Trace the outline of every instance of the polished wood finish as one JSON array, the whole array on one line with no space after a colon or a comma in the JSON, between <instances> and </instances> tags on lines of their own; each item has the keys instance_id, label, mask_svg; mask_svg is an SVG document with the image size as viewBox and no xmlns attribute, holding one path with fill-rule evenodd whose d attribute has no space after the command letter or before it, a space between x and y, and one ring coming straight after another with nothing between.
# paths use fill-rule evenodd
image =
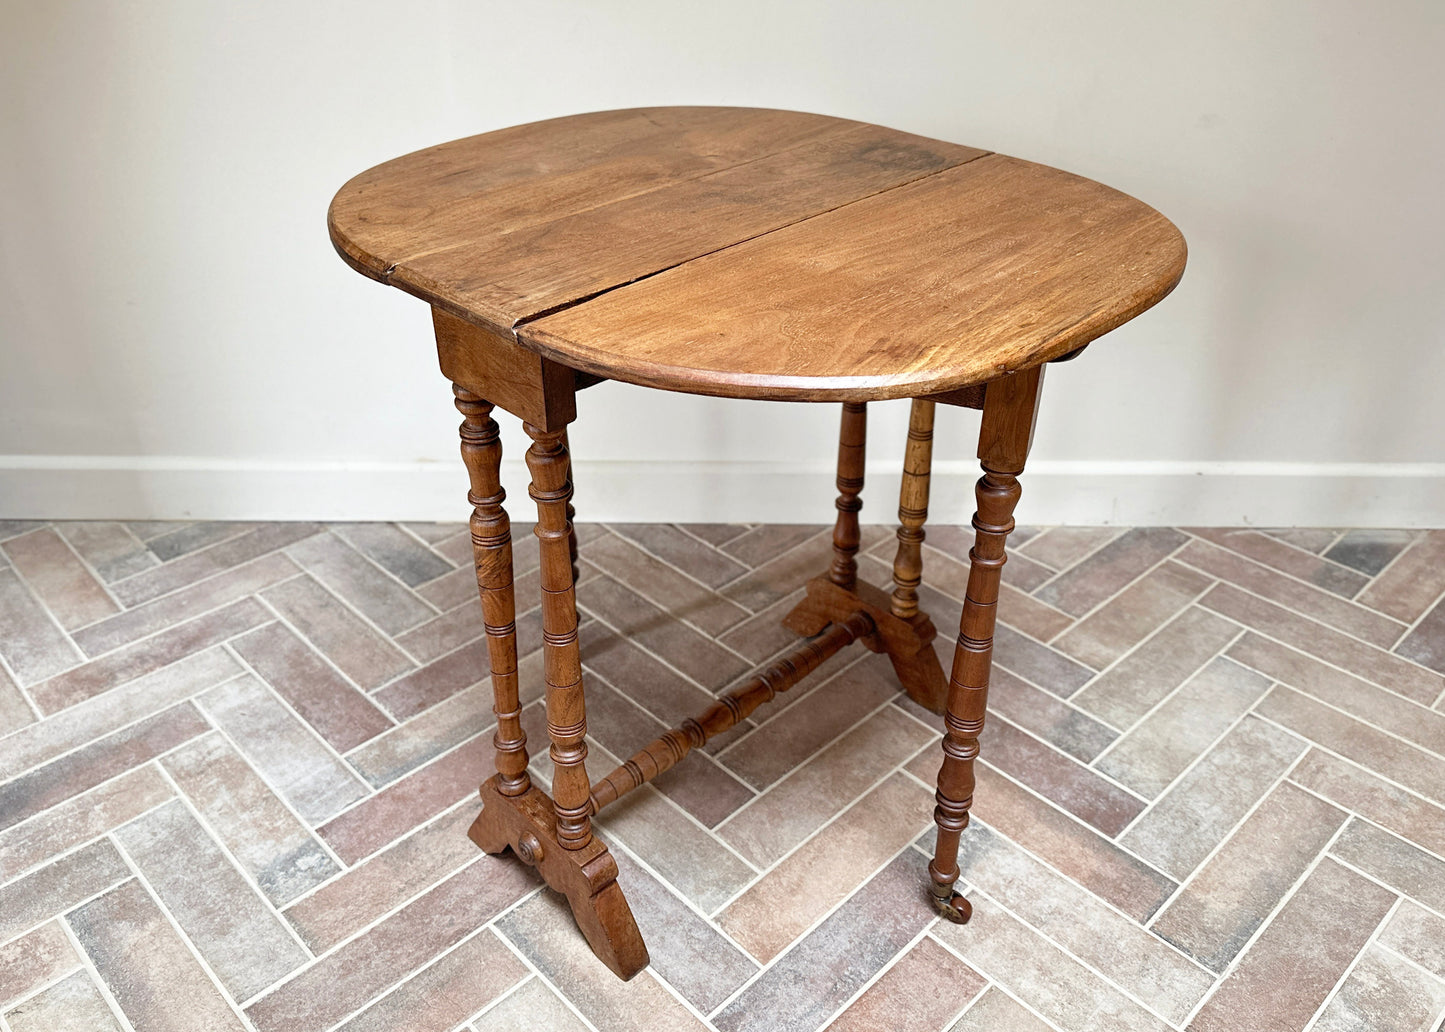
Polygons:
<instances>
[{"instance_id":1,"label":"polished wood finish","mask_svg":"<svg viewBox=\"0 0 1445 1032\"><path fill-rule=\"evenodd\" d=\"M493 406L458 385L454 387L455 405L465 418L460 428L462 456L472 485L467 499L473 508L470 529L489 654L497 729L494 736L499 793L511 797L523 795L531 788L525 735L520 719L513 571L510 520L503 506L506 496L500 481L501 446L497 423L491 417Z\"/></svg>"},{"instance_id":2,"label":"polished wood finish","mask_svg":"<svg viewBox=\"0 0 1445 1032\"><path fill-rule=\"evenodd\" d=\"M938 828L934 856L929 865L931 897L942 916L959 923L968 921L972 907L952 889L958 877L957 854L960 835L968 823L975 783L973 765L979 750L979 737L985 718L1001 572L1006 560L1005 541L1014 528L1013 511L1021 493L1017 478L1022 471L1032 440L1044 367L1039 366L991 383L987 389L977 450L984 472L976 487L975 543L970 553L970 572L949 684L942 765L939 774L934 817Z\"/></svg>"},{"instance_id":3,"label":"polished wood finish","mask_svg":"<svg viewBox=\"0 0 1445 1032\"><path fill-rule=\"evenodd\" d=\"M448 143L387 162L354 178L337 193L328 216L333 244L355 269L501 334L522 323L713 252L980 156L987 152L844 119L786 111L681 107L591 113L522 126Z\"/></svg>"},{"instance_id":4,"label":"polished wood finish","mask_svg":"<svg viewBox=\"0 0 1445 1032\"><path fill-rule=\"evenodd\" d=\"M919 612L917 590L921 582L923 569L921 548L926 534L924 527L928 513L935 403L925 398L912 401L905 451L898 512L899 526L896 534L898 543L893 564L893 589L891 607L894 616L908 620Z\"/></svg>"},{"instance_id":5,"label":"polished wood finish","mask_svg":"<svg viewBox=\"0 0 1445 1032\"><path fill-rule=\"evenodd\" d=\"M726 693L700 716L664 733L609 774L592 789L594 813L675 766L691 751L750 716L757 708L795 685L838 651L873 632L874 623L865 611L855 610L839 623L828 623L818 635L807 640L740 687Z\"/></svg>"},{"instance_id":6,"label":"polished wood finish","mask_svg":"<svg viewBox=\"0 0 1445 1032\"><path fill-rule=\"evenodd\" d=\"M833 536L833 558L829 573L830 581L849 590L857 583L857 554L861 536L858 515L863 505L859 497L864 485L866 450L866 403L847 402L842 407L836 481L839 494L835 502L837 514Z\"/></svg>"},{"instance_id":7,"label":"polished wood finish","mask_svg":"<svg viewBox=\"0 0 1445 1032\"><path fill-rule=\"evenodd\" d=\"M511 849L566 897L593 950L622 978L636 974L648 958L605 846L592 832L592 815L664 771L855 641L886 655L911 698L946 715L929 894L945 917L966 920L968 904L954 893L959 835L967 823L986 701L1000 574L1033 424L1043 363L1075 356L1088 342L1161 300L1182 275L1186 248L1176 229L1152 208L1098 183L1019 159L858 122L794 112L731 108L654 108L580 115L484 134L400 157L354 177L333 199L328 226L337 252L359 272L423 298L432 306L438 357L463 416L461 451L471 479L472 533L493 677L497 774L484 784L471 838L490 853ZM783 622L808 640L700 716L665 733L595 785L588 784L585 704L574 598L578 567L568 435L578 390L607 378L694 394L842 403L832 560ZM951 676L946 677L933 647L936 630L919 602L935 408L941 404L982 409L976 542ZM538 511L547 721L554 770L551 796L530 781L519 708L510 538L493 406L521 417L532 442L526 456ZM912 398L891 595L857 576L868 401Z\"/></svg>"}]
</instances>

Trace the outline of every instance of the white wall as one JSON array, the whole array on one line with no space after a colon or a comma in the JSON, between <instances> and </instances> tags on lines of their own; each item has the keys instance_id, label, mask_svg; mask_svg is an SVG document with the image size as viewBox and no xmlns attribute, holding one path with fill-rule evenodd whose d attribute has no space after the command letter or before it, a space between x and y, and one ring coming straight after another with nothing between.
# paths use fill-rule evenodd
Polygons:
<instances>
[{"instance_id":1,"label":"white wall","mask_svg":"<svg viewBox=\"0 0 1445 1032\"><path fill-rule=\"evenodd\" d=\"M1033 522L1097 521L1402 525L1445 524L1445 3L1113 1L783 3L776 0L601 2L101 2L0 0L0 516L456 518L464 491L447 388L436 369L425 305L352 274L330 251L323 219L331 193L352 174L389 157L442 140L573 111L662 103L715 103L799 108L856 118L1043 161L1105 181L1156 205L1184 230L1192 255L1182 286L1157 309L1099 342L1080 361L1052 370L1021 518ZM688 399L609 383L583 395L575 441L582 518L828 519L835 408ZM966 520L975 415L951 410L941 419L936 519ZM906 404L874 406L872 465L887 471L900 456ZM880 471L867 492L869 518L889 518L894 486ZM525 479L512 467L510 488L524 502Z\"/></svg>"}]
</instances>

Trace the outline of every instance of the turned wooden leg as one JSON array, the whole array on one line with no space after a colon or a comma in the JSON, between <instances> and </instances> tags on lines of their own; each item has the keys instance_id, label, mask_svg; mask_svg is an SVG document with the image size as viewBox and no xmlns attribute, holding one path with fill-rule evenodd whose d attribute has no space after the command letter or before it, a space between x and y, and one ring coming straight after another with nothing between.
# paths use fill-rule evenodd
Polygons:
<instances>
[{"instance_id":1,"label":"turned wooden leg","mask_svg":"<svg viewBox=\"0 0 1445 1032\"><path fill-rule=\"evenodd\" d=\"M578 542L575 527L575 510L572 499L575 492L570 458L571 454L569 439L565 427L562 432L561 445L568 455L567 474L567 493L566 514L568 533L568 549L574 586L580 577Z\"/></svg>"},{"instance_id":2,"label":"turned wooden leg","mask_svg":"<svg viewBox=\"0 0 1445 1032\"><path fill-rule=\"evenodd\" d=\"M928 512L935 402L927 399L915 399L912 403L904 462L898 514L900 524L897 533L898 545L893 565L894 587L891 604L891 613L902 619L910 619L918 614L918 590L922 575L922 559L921 546L925 538L924 526Z\"/></svg>"},{"instance_id":3,"label":"turned wooden leg","mask_svg":"<svg viewBox=\"0 0 1445 1032\"><path fill-rule=\"evenodd\" d=\"M1022 472L1032 436L1043 367L1037 367L990 383L986 390L978 454L985 473L976 486L975 543L970 553L971 567L949 685L942 764L939 774L934 817L938 828L935 854L929 866L931 898L939 912L949 920L964 924L971 915L971 905L952 889L959 875L957 856L960 834L967 825L975 784L973 765L979 750L979 734L984 725L1001 570L1006 560L1005 541L1014 526L1013 512L1021 491L1016 477Z\"/></svg>"},{"instance_id":4,"label":"turned wooden leg","mask_svg":"<svg viewBox=\"0 0 1445 1032\"><path fill-rule=\"evenodd\" d=\"M525 794L531 788L525 734L520 723L512 552L509 517L502 505L506 497L499 478L501 447L497 423L491 417L494 405L458 386L454 387L455 405L465 418L460 428L461 452L470 480L469 501L473 508L470 524L477 580L482 603L489 654L497 729L494 736L499 791L508 798ZM496 842L494 852L500 852L506 844Z\"/></svg>"},{"instance_id":5,"label":"turned wooden leg","mask_svg":"<svg viewBox=\"0 0 1445 1032\"><path fill-rule=\"evenodd\" d=\"M581 849L591 841L590 786L585 769L586 747L585 701L580 662L574 582L569 545L570 529L567 508L571 493L568 453L564 444L565 430L545 431L529 423L523 426L533 442L525 457L533 480L528 492L536 503L538 516L535 532L540 541L544 663L546 682L546 712L554 771L552 789L559 843L566 849Z\"/></svg>"},{"instance_id":6,"label":"turned wooden leg","mask_svg":"<svg viewBox=\"0 0 1445 1032\"><path fill-rule=\"evenodd\" d=\"M844 402L842 408L836 483L839 494L835 504L838 512L833 538L834 555L829 572L829 580L847 590L853 590L857 580L856 554L860 543L858 512L863 508L859 495L864 485L864 465L866 453L866 402Z\"/></svg>"}]
</instances>

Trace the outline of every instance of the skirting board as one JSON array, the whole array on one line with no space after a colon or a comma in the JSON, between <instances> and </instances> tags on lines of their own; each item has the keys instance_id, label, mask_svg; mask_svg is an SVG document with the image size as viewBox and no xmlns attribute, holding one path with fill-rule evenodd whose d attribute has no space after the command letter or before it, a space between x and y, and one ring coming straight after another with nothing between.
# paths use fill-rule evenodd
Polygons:
<instances>
[{"instance_id":1,"label":"skirting board","mask_svg":"<svg viewBox=\"0 0 1445 1032\"><path fill-rule=\"evenodd\" d=\"M0 518L101 519L367 520L456 521L466 518L465 473L458 463L287 463L175 458L0 456ZM1040 459L1024 475L1018 522L1039 525L1067 524L1268 526L1445 527L1445 464L1192 463L1052 461ZM621 521L826 523L832 521L833 473L827 466L792 463L580 461L574 475L579 521ZM967 523L972 515L975 463L948 461L935 463L930 520L941 523ZM895 464L869 463L864 522L891 523L895 517L899 475ZM526 469L519 460L509 460L502 471L514 519L530 521Z\"/></svg>"}]
</instances>

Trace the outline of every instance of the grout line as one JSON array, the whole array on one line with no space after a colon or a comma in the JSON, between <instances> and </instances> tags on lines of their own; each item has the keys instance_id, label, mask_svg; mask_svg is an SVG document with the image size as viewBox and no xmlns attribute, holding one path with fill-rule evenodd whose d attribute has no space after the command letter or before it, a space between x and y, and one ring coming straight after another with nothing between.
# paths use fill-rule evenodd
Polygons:
<instances>
[{"instance_id":1,"label":"grout line","mask_svg":"<svg viewBox=\"0 0 1445 1032\"><path fill-rule=\"evenodd\" d=\"M71 926L66 914L60 914L55 918L80 961L79 970L86 970L92 983L105 1001L123 1029L136 1032L135 1028L121 1006Z\"/></svg>"},{"instance_id":2,"label":"grout line","mask_svg":"<svg viewBox=\"0 0 1445 1032\"><path fill-rule=\"evenodd\" d=\"M1329 1005L1339 993L1366 954L1374 947L1376 941L1400 907L1404 899L1398 894L1387 912L1374 929L1366 941L1351 959L1335 984L1329 991L1304 1026L1304 1032L1316 1027L1319 1020Z\"/></svg>"},{"instance_id":3,"label":"grout line","mask_svg":"<svg viewBox=\"0 0 1445 1032\"><path fill-rule=\"evenodd\" d=\"M1335 842L1343 833L1349 822L1347 817L1315 857L1281 896L1274 906L1230 960L1214 985L1187 1015L1185 1026L1194 1020L1208 1002L1227 983L1249 954L1253 946L1272 925L1275 918L1294 898L1299 889L1311 877L1333 848Z\"/></svg>"},{"instance_id":4,"label":"grout line","mask_svg":"<svg viewBox=\"0 0 1445 1032\"><path fill-rule=\"evenodd\" d=\"M224 1004L228 1006L242 1022L244 1027L253 1027L237 1002L232 997L220 978L203 955L201 951L165 904L140 867L112 832L108 837L152 903L170 925L205 974L209 978Z\"/></svg>"},{"instance_id":5,"label":"grout line","mask_svg":"<svg viewBox=\"0 0 1445 1032\"><path fill-rule=\"evenodd\" d=\"M1225 652L1246 633L1242 626L1238 631L1213 653L1185 675L1183 679L1135 720L1128 728L1122 729L1119 737L1112 741L1087 764L1091 768L1110 755L1128 737L1176 697L1211 666L1222 658L1228 659ZM1244 713L1249 712L1257 701L1265 695L1275 682L1261 673L1230 659L1230 663L1268 680L1270 684L1244 709Z\"/></svg>"},{"instance_id":6,"label":"grout line","mask_svg":"<svg viewBox=\"0 0 1445 1032\"><path fill-rule=\"evenodd\" d=\"M588 1020L566 994L562 993L558 988L522 951L501 928L495 926L496 918L488 924L502 942L536 978L558 998L566 1009L571 1011L582 1023L585 1028L597 1032L596 1026ZM480 1013L468 1020L475 1021Z\"/></svg>"}]
</instances>

